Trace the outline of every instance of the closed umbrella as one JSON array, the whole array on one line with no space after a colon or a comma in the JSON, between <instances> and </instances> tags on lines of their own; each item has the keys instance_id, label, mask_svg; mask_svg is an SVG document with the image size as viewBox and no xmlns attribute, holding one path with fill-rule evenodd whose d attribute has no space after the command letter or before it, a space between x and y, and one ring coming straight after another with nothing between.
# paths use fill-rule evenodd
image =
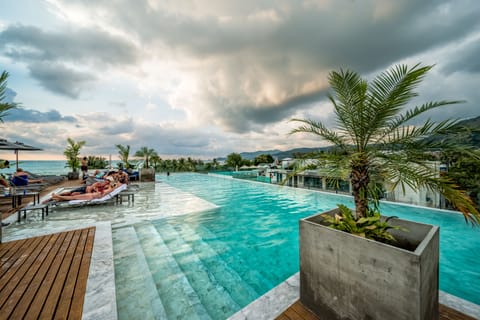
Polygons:
<instances>
[{"instance_id":1,"label":"closed umbrella","mask_svg":"<svg viewBox=\"0 0 480 320\"><path fill-rule=\"evenodd\" d=\"M27 145L21 142L16 141L15 143L9 142L8 141L4 139L0 139L0 150L14 150L14 152L16 156L16 169L18 169L18 154L20 150L27 151L40 151L43 149Z\"/></svg>"}]
</instances>

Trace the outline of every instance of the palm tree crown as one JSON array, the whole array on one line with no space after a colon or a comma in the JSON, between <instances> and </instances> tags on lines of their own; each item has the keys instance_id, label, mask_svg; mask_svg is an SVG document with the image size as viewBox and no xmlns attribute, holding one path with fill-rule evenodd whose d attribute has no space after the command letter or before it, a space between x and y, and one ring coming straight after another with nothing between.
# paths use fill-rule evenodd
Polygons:
<instances>
[{"instance_id":1,"label":"palm tree crown","mask_svg":"<svg viewBox=\"0 0 480 320\"><path fill-rule=\"evenodd\" d=\"M78 158L78 157L80 153L80 149L87 143L84 141L80 141L76 142L72 139L71 138L67 138L68 145L64 152L65 157L66 155L67 161L67 166L71 168L75 173L80 166L80 162Z\"/></svg>"},{"instance_id":2,"label":"palm tree crown","mask_svg":"<svg viewBox=\"0 0 480 320\"><path fill-rule=\"evenodd\" d=\"M145 168L149 168L149 161L152 156L157 156L157 154L155 150L154 149L150 149L147 147L141 147L135 154L136 157L143 157L145 162Z\"/></svg>"},{"instance_id":3,"label":"palm tree crown","mask_svg":"<svg viewBox=\"0 0 480 320\"><path fill-rule=\"evenodd\" d=\"M290 133L313 133L334 146L337 152L329 154L328 166L336 172L344 172L351 180L357 218L368 216L370 200L377 204L373 188L374 182L379 180L392 182L392 189L398 185L403 187L408 186L414 189L425 188L441 192L471 223L480 222L479 213L466 193L458 189L454 182L438 174L426 160L425 152L449 150L474 157L476 156L469 146L460 145L450 140L446 134L454 130L458 133L458 120L446 120L438 123L428 120L423 124L418 126L408 125L418 116L433 109L459 103L463 101L437 101L425 103L410 109L404 108L417 94L415 90L432 66L422 66L418 64L411 68L405 65L398 65L382 73L370 82L361 78L357 73L347 70L334 71L329 74L329 83L334 93L328 96L333 105L336 118L336 128L330 129L320 122L306 119L292 119L303 124ZM445 139L430 139L435 136L443 136Z\"/></svg>"},{"instance_id":4,"label":"palm tree crown","mask_svg":"<svg viewBox=\"0 0 480 320\"><path fill-rule=\"evenodd\" d=\"M124 146L120 144L117 144L116 146L118 150L118 154L121 161L124 165L126 170L130 168L130 165L128 161L129 159L130 149L130 145Z\"/></svg>"}]
</instances>

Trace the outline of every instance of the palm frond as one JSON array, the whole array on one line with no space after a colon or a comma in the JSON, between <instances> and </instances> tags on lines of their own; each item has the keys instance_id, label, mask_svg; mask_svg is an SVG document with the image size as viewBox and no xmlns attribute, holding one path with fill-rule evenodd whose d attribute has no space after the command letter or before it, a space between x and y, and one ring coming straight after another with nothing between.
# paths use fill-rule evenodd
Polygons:
<instances>
[{"instance_id":1,"label":"palm frond","mask_svg":"<svg viewBox=\"0 0 480 320\"><path fill-rule=\"evenodd\" d=\"M455 104L464 103L464 100L453 100L451 101L444 100L440 101L429 102L421 105L422 106L417 106L407 111L403 114L397 116L389 122L384 131L383 136L387 135L392 131L400 127L405 126L407 122L430 110L441 107ZM459 121L457 120L450 120L453 121Z\"/></svg>"},{"instance_id":2,"label":"palm frond","mask_svg":"<svg viewBox=\"0 0 480 320\"><path fill-rule=\"evenodd\" d=\"M310 133L314 134L331 143L343 149L346 145L342 136L341 136L334 131L328 129L321 123L313 120L297 119L292 119L289 121L296 122L300 122L305 124L292 130L289 134L302 133Z\"/></svg>"},{"instance_id":3,"label":"palm frond","mask_svg":"<svg viewBox=\"0 0 480 320\"><path fill-rule=\"evenodd\" d=\"M384 165L387 169L385 179L392 183L391 189L393 190L399 185L405 193L406 185L415 191L421 188L441 193L457 210L461 211L467 221L475 224L480 223L480 214L473 202L467 194L458 187L454 181L446 177L440 177L435 167L423 161L416 162L411 159L406 160L406 156L396 155L384 156L385 161Z\"/></svg>"},{"instance_id":4,"label":"palm frond","mask_svg":"<svg viewBox=\"0 0 480 320\"><path fill-rule=\"evenodd\" d=\"M425 151L428 148L433 148L436 140L431 137L443 136L452 132L457 129L458 120L446 120L439 122L434 122L430 120L426 120L422 125L398 127L388 132L381 133L382 139L377 141L379 144L383 144L384 148L389 145L394 146L401 146L401 148L407 148L414 143L416 148L418 148L423 145ZM438 144L439 148L442 144Z\"/></svg>"},{"instance_id":5,"label":"palm frond","mask_svg":"<svg viewBox=\"0 0 480 320\"><path fill-rule=\"evenodd\" d=\"M398 65L382 73L373 80L369 91L373 100L372 104L378 108L383 109L385 108L389 110L391 116L395 115L402 106L418 95L414 90L418 86L432 66L427 66L421 67L419 63L410 69L409 69L407 65Z\"/></svg>"},{"instance_id":6,"label":"palm frond","mask_svg":"<svg viewBox=\"0 0 480 320\"><path fill-rule=\"evenodd\" d=\"M333 90L333 95L329 93L328 97L334 106L335 113L337 116L337 127L349 135L350 139L358 148L362 148L365 144L362 138L365 136L364 131L368 127L367 122L369 119L368 109L364 102L367 94L368 87L368 83L364 80L355 72L341 70L339 73L335 72L331 72L329 76L329 82Z\"/></svg>"},{"instance_id":7,"label":"palm frond","mask_svg":"<svg viewBox=\"0 0 480 320\"><path fill-rule=\"evenodd\" d=\"M20 106L20 104L16 103L10 103L4 102L6 95L7 81L9 74L5 71L4 70L0 76L0 122L2 123L5 121L2 119L10 113L7 112Z\"/></svg>"}]
</instances>

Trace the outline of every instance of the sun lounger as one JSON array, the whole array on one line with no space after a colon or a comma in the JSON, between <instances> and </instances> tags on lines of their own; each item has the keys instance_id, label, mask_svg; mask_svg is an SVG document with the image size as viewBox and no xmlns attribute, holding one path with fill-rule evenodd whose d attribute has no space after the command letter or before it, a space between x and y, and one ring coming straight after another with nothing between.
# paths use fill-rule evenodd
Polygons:
<instances>
[{"instance_id":1,"label":"sun lounger","mask_svg":"<svg viewBox=\"0 0 480 320\"><path fill-rule=\"evenodd\" d=\"M107 201L114 198L117 195L121 192L127 189L127 184L123 184L107 194L101 198L89 200L72 200L68 201L69 204L73 204L73 205L77 204L90 203L99 203Z\"/></svg>"},{"instance_id":2,"label":"sun lounger","mask_svg":"<svg viewBox=\"0 0 480 320\"><path fill-rule=\"evenodd\" d=\"M100 198L88 200L81 200L59 201L49 201L48 203L52 204L54 206L59 208L68 207L81 206L107 203L111 200L118 196L118 194L122 192L123 191L127 190L127 184L123 184L118 187L112 191Z\"/></svg>"}]
</instances>

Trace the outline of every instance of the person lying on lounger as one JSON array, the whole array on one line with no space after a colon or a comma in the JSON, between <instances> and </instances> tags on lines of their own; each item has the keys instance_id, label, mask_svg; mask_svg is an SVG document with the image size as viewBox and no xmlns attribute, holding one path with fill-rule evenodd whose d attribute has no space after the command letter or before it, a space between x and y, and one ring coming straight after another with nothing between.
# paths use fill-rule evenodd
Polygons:
<instances>
[{"instance_id":1,"label":"person lying on lounger","mask_svg":"<svg viewBox=\"0 0 480 320\"><path fill-rule=\"evenodd\" d=\"M82 186L74 189L65 191L57 195L64 196L70 196L88 193L101 192L103 192L108 186L111 182L112 181L106 180L104 181L100 181L96 182L91 185Z\"/></svg>"},{"instance_id":2,"label":"person lying on lounger","mask_svg":"<svg viewBox=\"0 0 480 320\"><path fill-rule=\"evenodd\" d=\"M71 195L52 194L51 199L51 200L58 201L82 200L88 200L99 199L113 191L113 190L117 188L122 184L113 183L106 185L102 190L102 191L95 190L91 192L87 193Z\"/></svg>"}]
</instances>

